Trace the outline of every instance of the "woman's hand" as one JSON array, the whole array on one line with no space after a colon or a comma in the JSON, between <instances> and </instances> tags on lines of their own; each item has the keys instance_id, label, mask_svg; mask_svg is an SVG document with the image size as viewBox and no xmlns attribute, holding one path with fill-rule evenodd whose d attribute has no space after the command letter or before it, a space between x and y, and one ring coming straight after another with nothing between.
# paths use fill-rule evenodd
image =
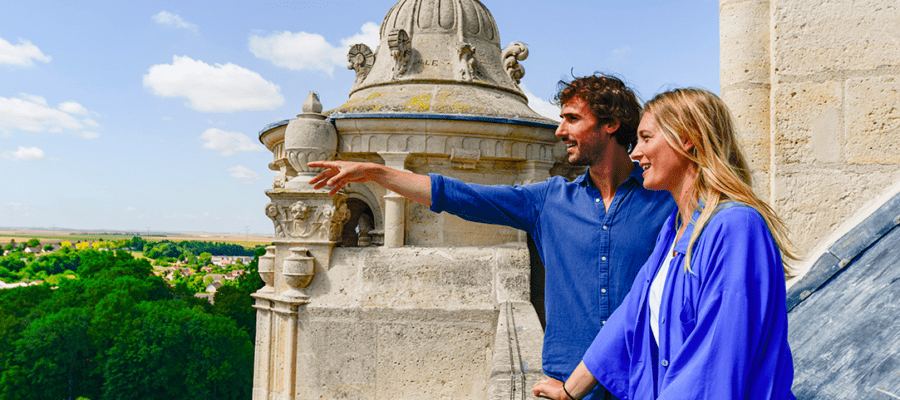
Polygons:
<instances>
[{"instance_id":1,"label":"woman's hand","mask_svg":"<svg viewBox=\"0 0 900 400\"><path fill-rule=\"evenodd\" d=\"M549 378L537 382L533 387L534 396L556 400L570 400L563 389L563 382L553 378Z\"/></svg>"}]
</instances>

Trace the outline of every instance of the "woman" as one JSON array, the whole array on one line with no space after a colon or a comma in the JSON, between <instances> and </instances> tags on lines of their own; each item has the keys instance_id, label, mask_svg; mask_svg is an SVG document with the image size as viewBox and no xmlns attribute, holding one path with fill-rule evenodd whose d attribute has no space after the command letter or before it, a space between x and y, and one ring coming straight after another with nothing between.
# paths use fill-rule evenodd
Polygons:
<instances>
[{"instance_id":1,"label":"woman","mask_svg":"<svg viewBox=\"0 0 900 400\"><path fill-rule=\"evenodd\" d=\"M793 365L787 341L787 319L785 301L785 272L782 256L795 259L784 225L767 204L752 192L748 167L737 144L732 119L724 103L716 95L701 89L679 89L660 94L646 104L638 132L639 140L631 155L642 167L645 188L670 191L678 207L661 230L654 251L638 275L626 299L605 324L575 371L565 383L548 378L534 385L534 394L556 399L578 399L598 382L621 399L794 399L790 389L793 377Z\"/></svg>"}]
</instances>

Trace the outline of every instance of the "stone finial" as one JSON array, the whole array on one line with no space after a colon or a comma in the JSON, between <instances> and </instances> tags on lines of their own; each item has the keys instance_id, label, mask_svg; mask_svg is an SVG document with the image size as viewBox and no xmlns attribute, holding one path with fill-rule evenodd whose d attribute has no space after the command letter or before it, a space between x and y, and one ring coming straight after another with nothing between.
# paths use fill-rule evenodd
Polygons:
<instances>
[{"instance_id":1,"label":"stone finial","mask_svg":"<svg viewBox=\"0 0 900 400\"><path fill-rule=\"evenodd\" d=\"M354 84L354 86L361 84L363 82L370 72L375 60L375 56L371 49L366 44L355 44L350 49L347 56L348 62L348 69L356 70L356 78Z\"/></svg>"},{"instance_id":2,"label":"stone finial","mask_svg":"<svg viewBox=\"0 0 900 400\"><path fill-rule=\"evenodd\" d=\"M467 43L459 43L457 47L459 59L459 79L466 81L470 81L474 80L475 70L474 66L475 62L476 48L473 44Z\"/></svg>"},{"instance_id":3,"label":"stone finial","mask_svg":"<svg viewBox=\"0 0 900 400\"><path fill-rule=\"evenodd\" d=\"M285 158L292 169L297 172L296 176L284 183L283 187L287 189L309 189L308 180L319 171L308 168L307 163L314 161L324 161L332 159L337 151L338 137L334 125L328 121L326 116L321 114L322 105L316 92L310 92L302 107L303 113L297 115L297 118L290 121L285 131L284 142L284 150Z\"/></svg>"},{"instance_id":4,"label":"stone finial","mask_svg":"<svg viewBox=\"0 0 900 400\"><path fill-rule=\"evenodd\" d=\"M509 76L518 85L522 77L524 77L525 71L524 67L520 65L518 61L521 61L526 59L528 55L528 50L526 44L515 42L505 48L501 56L504 68Z\"/></svg>"},{"instance_id":5,"label":"stone finial","mask_svg":"<svg viewBox=\"0 0 900 400\"><path fill-rule=\"evenodd\" d=\"M302 110L304 114L319 114L323 111L323 107L318 97L317 92L310 92L307 97L302 106Z\"/></svg>"},{"instance_id":6,"label":"stone finial","mask_svg":"<svg viewBox=\"0 0 900 400\"><path fill-rule=\"evenodd\" d=\"M395 28L390 33L388 39L388 44L391 56L395 59L394 74L395 78L406 73L409 65L411 53L411 44L409 35L405 30Z\"/></svg>"}]
</instances>

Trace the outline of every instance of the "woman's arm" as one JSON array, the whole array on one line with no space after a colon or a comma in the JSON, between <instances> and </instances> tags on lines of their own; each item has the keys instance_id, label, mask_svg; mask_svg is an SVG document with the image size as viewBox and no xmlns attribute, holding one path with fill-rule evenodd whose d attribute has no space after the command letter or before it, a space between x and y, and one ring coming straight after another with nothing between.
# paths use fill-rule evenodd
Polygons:
<instances>
[{"instance_id":1,"label":"woman's arm","mask_svg":"<svg viewBox=\"0 0 900 400\"><path fill-rule=\"evenodd\" d=\"M585 396L596 386L598 382L587 368L582 361L568 379L564 382L551 378L540 381L533 386L534 396L544 395L549 398L555 400L578 400Z\"/></svg>"}]
</instances>

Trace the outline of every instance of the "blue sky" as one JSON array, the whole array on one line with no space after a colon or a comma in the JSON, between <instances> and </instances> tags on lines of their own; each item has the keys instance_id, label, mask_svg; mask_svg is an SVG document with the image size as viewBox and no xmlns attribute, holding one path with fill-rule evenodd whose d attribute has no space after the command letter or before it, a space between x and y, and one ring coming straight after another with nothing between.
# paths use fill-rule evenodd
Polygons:
<instances>
[{"instance_id":1,"label":"blue sky","mask_svg":"<svg viewBox=\"0 0 900 400\"><path fill-rule=\"evenodd\" d=\"M296 116L308 92L317 91L326 110L346 102L355 74L346 68L347 47L360 41L376 48L378 25L395 1L83 1L3 0L0 11L0 227L49 227L83 229L272 233L272 226L263 210L274 173L266 168L273 155L258 142L258 132L267 124ZM484 1L497 22L503 47L515 40L529 45L522 82L535 110L552 116L559 111L547 102L560 79L600 71L619 73L645 98L673 86L698 86L719 92L718 0L654 1Z\"/></svg>"}]
</instances>

